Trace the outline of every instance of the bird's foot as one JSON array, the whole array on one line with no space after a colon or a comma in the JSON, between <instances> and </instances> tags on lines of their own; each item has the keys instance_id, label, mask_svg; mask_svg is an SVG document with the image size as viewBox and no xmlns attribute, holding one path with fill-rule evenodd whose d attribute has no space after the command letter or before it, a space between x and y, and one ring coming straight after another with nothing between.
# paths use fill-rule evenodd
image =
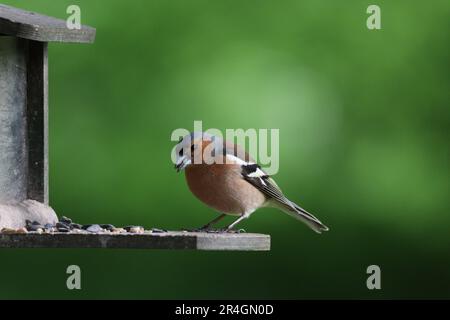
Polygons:
<instances>
[{"instance_id":1,"label":"bird's foot","mask_svg":"<svg viewBox=\"0 0 450 320\"><path fill-rule=\"evenodd\" d=\"M185 232L200 232L201 230L200 228L196 228L194 229L183 229L180 231Z\"/></svg>"},{"instance_id":2,"label":"bird's foot","mask_svg":"<svg viewBox=\"0 0 450 320\"><path fill-rule=\"evenodd\" d=\"M182 229L182 231L187 232L196 232L215 233L231 233L233 234L246 233L246 230L244 229L238 229L222 228L216 229L209 226L203 226L203 227L191 229Z\"/></svg>"},{"instance_id":3,"label":"bird's foot","mask_svg":"<svg viewBox=\"0 0 450 320\"><path fill-rule=\"evenodd\" d=\"M243 233L247 232L243 229L237 229L221 228L223 229L210 230L206 232L213 233L228 233L235 234Z\"/></svg>"},{"instance_id":4,"label":"bird's foot","mask_svg":"<svg viewBox=\"0 0 450 320\"><path fill-rule=\"evenodd\" d=\"M191 229L182 229L182 231L189 232L213 232L217 230L215 229L213 229L209 226L203 226L203 227Z\"/></svg>"}]
</instances>

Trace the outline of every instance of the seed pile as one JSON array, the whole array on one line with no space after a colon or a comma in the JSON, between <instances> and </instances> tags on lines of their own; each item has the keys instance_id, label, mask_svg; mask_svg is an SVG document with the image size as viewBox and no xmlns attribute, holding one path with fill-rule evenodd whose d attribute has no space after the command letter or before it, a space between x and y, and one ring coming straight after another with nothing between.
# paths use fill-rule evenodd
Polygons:
<instances>
[{"instance_id":1,"label":"seed pile","mask_svg":"<svg viewBox=\"0 0 450 320\"><path fill-rule=\"evenodd\" d=\"M167 232L167 230L153 228L149 230L145 230L143 226L134 226L116 227L111 224L86 224L84 225L72 222L72 219L62 216L56 224L47 224L43 225L37 221L31 221L27 220L25 227L17 229L7 228L3 228L0 233L7 234L17 234L36 233L41 234L45 233L49 234L54 233L66 233L89 234L107 233L116 234L125 234L129 233L133 234L156 233L160 233Z\"/></svg>"}]
</instances>

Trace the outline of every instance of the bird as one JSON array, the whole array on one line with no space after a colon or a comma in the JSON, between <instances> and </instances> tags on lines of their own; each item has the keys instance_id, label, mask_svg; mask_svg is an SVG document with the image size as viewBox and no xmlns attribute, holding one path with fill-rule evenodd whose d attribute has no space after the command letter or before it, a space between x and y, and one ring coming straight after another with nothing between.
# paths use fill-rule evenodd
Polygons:
<instances>
[{"instance_id":1,"label":"bird","mask_svg":"<svg viewBox=\"0 0 450 320\"><path fill-rule=\"evenodd\" d=\"M235 227L258 209L265 207L274 207L301 221L318 234L330 230L320 220L307 211L288 199L283 193L272 177L265 172L242 147L229 141L223 139L219 136L210 134L206 132L192 132L180 139L174 149L176 154L174 159L177 172L184 171L188 187L193 194L202 202L221 214L217 217L195 231L206 231L211 230L212 226L228 215L236 216L238 218L221 231L233 232Z\"/></svg>"}]
</instances>

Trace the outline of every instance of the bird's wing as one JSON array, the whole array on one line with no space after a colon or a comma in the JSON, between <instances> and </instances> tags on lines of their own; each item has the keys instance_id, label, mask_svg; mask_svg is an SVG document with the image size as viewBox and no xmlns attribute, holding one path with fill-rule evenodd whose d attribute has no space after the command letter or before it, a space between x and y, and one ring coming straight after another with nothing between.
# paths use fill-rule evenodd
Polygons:
<instances>
[{"instance_id":1,"label":"bird's wing","mask_svg":"<svg viewBox=\"0 0 450 320\"><path fill-rule=\"evenodd\" d=\"M320 233L329 229L324 225L314 216L285 197L281 190L272 178L263 171L260 166L254 163L245 163L241 165L243 178L263 193L269 200L272 205L281 209L285 212L307 224L310 228L319 233Z\"/></svg>"}]
</instances>

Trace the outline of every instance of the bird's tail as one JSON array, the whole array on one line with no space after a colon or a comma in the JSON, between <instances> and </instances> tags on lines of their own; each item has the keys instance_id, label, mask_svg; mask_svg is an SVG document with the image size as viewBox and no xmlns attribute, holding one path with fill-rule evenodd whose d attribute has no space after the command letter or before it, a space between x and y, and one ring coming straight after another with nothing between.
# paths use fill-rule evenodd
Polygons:
<instances>
[{"instance_id":1,"label":"bird's tail","mask_svg":"<svg viewBox=\"0 0 450 320\"><path fill-rule=\"evenodd\" d=\"M277 201L271 201L270 205L278 208L289 215L299 220L304 223L310 228L314 231L320 234L324 231L328 231L330 229L316 218L316 217L305 210L296 204L290 201L291 206L286 205L281 203Z\"/></svg>"}]
</instances>

